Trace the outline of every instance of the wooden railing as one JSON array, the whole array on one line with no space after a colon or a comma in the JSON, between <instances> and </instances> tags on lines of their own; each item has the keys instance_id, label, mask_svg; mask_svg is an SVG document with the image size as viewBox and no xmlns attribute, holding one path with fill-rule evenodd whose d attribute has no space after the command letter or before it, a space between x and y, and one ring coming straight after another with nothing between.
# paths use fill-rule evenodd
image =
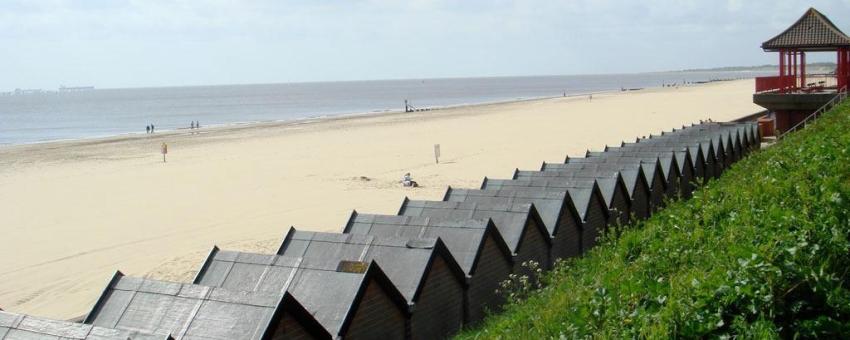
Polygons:
<instances>
[{"instance_id":1,"label":"wooden railing","mask_svg":"<svg viewBox=\"0 0 850 340\"><path fill-rule=\"evenodd\" d=\"M808 122L817 119L819 116L828 111L845 100L847 97L847 86L841 88L833 98L810 115L808 116L802 121L777 136L777 139L781 139L790 133L801 129L805 128Z\"/></svg>"}]
</instances>

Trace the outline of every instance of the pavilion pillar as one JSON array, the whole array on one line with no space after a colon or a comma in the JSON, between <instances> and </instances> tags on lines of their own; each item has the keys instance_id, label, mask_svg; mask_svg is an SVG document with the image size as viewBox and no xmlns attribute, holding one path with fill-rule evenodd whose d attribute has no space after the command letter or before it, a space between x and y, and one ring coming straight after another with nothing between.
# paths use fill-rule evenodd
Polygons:
<instances>
[{"instance_id":1,"label":"pavilion pillar","mask_svg":"<svg viewBox=\"0 0 850 340\"><path fill-rule=\"evenodd\" d=\"M804 51L800 52L801 62L800 61L800 65L801 73L800 71L801 83L801 87L806 87L806 55Z\"/></svg>"},{"instance_id":2,"label":"pavilion pillar","mask_svg":"<svg viewBox=\"0 0 850 340\"><path fill-rule=\"evenodd\" d=\"M780 49L779 54L779 86L780 92L784 92L784 85L783 87L785 76L785 51Z\"/></svg>"}]
</instances>

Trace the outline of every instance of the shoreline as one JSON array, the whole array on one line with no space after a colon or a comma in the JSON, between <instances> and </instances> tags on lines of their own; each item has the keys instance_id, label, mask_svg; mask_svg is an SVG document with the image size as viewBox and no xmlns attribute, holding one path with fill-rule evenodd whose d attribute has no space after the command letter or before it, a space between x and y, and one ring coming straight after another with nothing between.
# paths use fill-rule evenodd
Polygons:
<instances>
[{"instance_id":1,"label":"shoreline","mask_svg":"<svg viewBox=\"0 0 850 340\"><path fill-rule=\"evenodd\" d=\"M210 124L199 129L181 128L165 130L151 134L136 132L129 132L112 135L36 141L30 142L0 144L0 152L10 148L56 144L80 144L93 143L98 144L138 139L155 136L174 136L194 132L206 132L271 127L317 123L328 121L375 117L400 114L429 112L453 109L483 107L494 105L529 102L558 98L569 98L593 95L640 91L662 87L646 87L648 88L621 90L612 90L552 96L546 96L501 100L473 103L468 103L429 107L408 112L401 110L375 110L367 112L342 113L289 119L235 122L219 124ZM694 84L693 87L705 84Z\"/></svg>"},{"instance_id":2,"label":"shoreline","mask_svg":"<svg viewBox=\"0 0 850 340\"><path fill-rule=\"evenodd\" d=\"M673 88L659 88L594 95L592 101L582 96L563 97L405 113L385 113L213 128L165 133L93 140L58 142L0 148L0 206L5 207L0 222L0 306L7 310L66 320L86 312L115 269L130 275L173 281L188 281L213 244L225 249L255 252L273 252L288 227L317 231L339 231L353 209L365 213L394 214L403 198L440 200L447 186L477 188L482 178L509 178L514 169L536 169L542 161L562 161L565 154L577 156L584 152L708 118L718 121L733 120L762 110L752 103L753 79ZM399 187L398 180L408 171L421 186L415 189ZM164 164L159 148L161 141L169 144L168 161ZM440 164L434 164L434 144L441 144Z\"/></svg>"},{"instance_id":3,"label":"shoreline","mask_svg":"<svg viewBox=\"0 0 850 340\"><path fill-rule=\"evenodd\" d=\"M657 90L667 88L663 86L651 86L651 87L620 89L576 93L563 95L529 97L479 102L434 106L408 112L396 109L376 110L366 112L336 113L298 118L260 121L246 121L207 125L200 129L181 128L165 130L152 134L159 136L179 135L183 133L192 132L224 131L233 129L275 127L313 123L343 119L353 119L372 116L379 117L385 115L438 111L465 108L484 107L494 105L529 102L559 98L574 98L592 95L600 95ZM53 144L76 144L116 142L152 137L148 134L139 132L126 132L119 134L60 139L34 141L30 142L0 144L0 152L11 148ZM714 79L677 86L683 88L706 85L721 82L746 80L751 78L741 79Z\"/></svg>"}]
</instances>

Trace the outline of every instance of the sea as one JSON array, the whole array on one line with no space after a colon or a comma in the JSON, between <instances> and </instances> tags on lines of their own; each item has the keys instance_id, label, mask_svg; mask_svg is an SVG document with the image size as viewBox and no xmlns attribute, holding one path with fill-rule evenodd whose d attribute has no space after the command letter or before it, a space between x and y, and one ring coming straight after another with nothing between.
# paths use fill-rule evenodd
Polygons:
<instances>
[{"instance_id":1,"label":"sea","mask_svg":"<svg viewBox=\"0 0 850 340\"><path fill-rule=\"evenodd\" d=\"M627 90L727 79L739 79L767 75L759 72L730 71L724 72L700 72L693 71L626 74L463 78L387 80L200 86L142 88L94 89L79 91L48 91L22 94L0 93L0 145L36 143L145 133L145 127L151 124L159 131L187 128L196 120L203 127L260 122L288 121L345 115L403 111L406 102L415 109L434 109L455 106Z\"/></svg>"}]
</instances>

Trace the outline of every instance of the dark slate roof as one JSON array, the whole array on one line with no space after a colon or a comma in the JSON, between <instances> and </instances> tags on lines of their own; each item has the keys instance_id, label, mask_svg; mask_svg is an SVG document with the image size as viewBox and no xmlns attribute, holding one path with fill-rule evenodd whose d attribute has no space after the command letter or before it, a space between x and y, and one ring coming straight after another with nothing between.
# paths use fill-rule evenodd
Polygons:
<instances>
[{"instance_id":1,"label":"dark slate roof","mask_svg":"<svg viewBox=\"0 0 850 340\"><path fill-rule=\"evenodd\" d=\"M410 303L415 303L418 299L431 265L438 256L442 256L462 286L466 284L466 275L444 244L439 238L413 238L303 231L290 227L277 253L282 256L312 258L322 258L337 261L352 261L369 262L374 261L380 265L387 275Z\"/></svg>"},{"instance_id":2,"label":"dark slate roof","mask_svg":"<svg viewBox=\"0 0 850 340\"><path fill-rule=\"evenodd\" d=\"M17 340L33 339L80 340L169 340L173 338L167 334L154 335L125 330L120 330L64 321L44 319L31 316L0 311L0 339Z\"/></svg>"},{"instance_id":3,"label":"dark slate roof","mask_svg":"<svg viewBox=\"0 0 850 340\"><path fill-rule=\"evenodd\" d=\"M170 333L178 340L213 340L262 339L274 332L280 317L279 311L288 306L298 310L303 310L295 299L287 294L235 291L192 284L186 284L131 277L127 277L117 272L85 320L87 324L104 327L151 333Z\"/></svg>"},{"instance_id":4,"label":"dark slate roof","mask_svg":"<svg viewBox=\"0 0 850 340\"><path fill-rule=\"evenodd\" d=\"M514 254L516 254L521 244L529 220L533 220L541 233L547 236L546 240L551 243L551 236L533 204L523 203L516 204L494 203L458 202L412 200L405 198L399 210L398 215L405 216L435 217L462 220L491 219Z\"/></svg>"},{"instance_id":5,"label":"dark slate roof","mask_svg":"<svg viewBox=\"0 0 850 340\"><path fill-rule=\"evenodd\" d=\"M767 51L775 51L783 49L794 49L808 51L825 51L834 50L840 47L850 47L850 38L834 25L831 21L818 11L813 8L811 8L805 12L801 18L780 34L762 43L761 47Z\"/></svg>"},{"instance_id":6,"label":"dark slate roof","mask_svg":"<svg viewBox=\"0 0 850 340\"><path fill-rule=\"evenodd\" d=\"M581 219L586 222L587 215L594 198L599 200L599 203L606 207L608 206L597 184L594 182L590 185L583 181L556 178L554 179L545 178L541 179L529 179L505 180L485 178L480 189L510 189L526 187L541 190L553 190L558 191L567 190L572 198ZM607 214L609 210L605 209L603 210Z\"/></svg>"},{"instance_id":7,"label":"dark slate roof","mask_svg":"<svg viewBox=\"0 0 850 340\"><path fill-rule=\"evenodd\" d=\"M664 188L666 191L666 183L667 183L660 160L656 159L653 161L645 160L638 158L628 157L630 158L620 157L589 157L585 158L567 158L567 164L579 164L583 163L600 164L613 164L611 168L627 167L636 165L640 167L650 187L651 188L656 176L661 176L663 182L665 186ZM550 169L560 168L556 164L544 163L543 167L543 171L550 171Z\"/></svg>"},{"instance_id":8,"label":"dark slate roof","mask_svg":"<svg viewBox=\"0 0 850 340\"><path fill-rule=\"evenodd\" d=\"M577 176L565 171L525 171L516 169L512 179L536 179L540 178L557 179L579 182L583 182L590 187L594 182L598 184L600 190L609 208L613 206L613 197L619 184L627 191L625 184L619 172L613 173L608 173L606 176L598 175L591 177L586 176L582 177Z\"/></svg>"},{"instance_id":9,"label":"dark slate roof","mask_svg":"<svg viewBox=\"0 0 850 340\"><path fill-rule=\"evenodd\" d=\"M635 141L639 144L685 144L698 146L706 159L708 155L713 155L716 160L718 156L715 150L715 143L711 137L691 137L686 135L666 134L668 135L656 136L651 136L648 138L639 139Z\"/></svg>"},{"instance_id":10,"label":"dark slate roof","mask_svg":"<svg viewBox=\"0 0 850 340\"><path fill-rule=\"evenodd\" d=\"M460 221L455 219L385 215L361 214L354 211L344 229L343 233L364 234L385 236L439 238L444 241L451 253L467 275L473 275L486 237L491 235L495 241L509 263L513 261L513 254L499 231L490 219L468 220Z\"/></svg>"},{"instance_id":11,"label":"dark slate roof","mask_svg":"<svg viewBox=\"0 0 850 340\"><path fill-rule=\"evenodd\" d=\"M630 196L633 196L637 183L642 182L649 188L650 186L644 173L642 166L637 164L619 164L597 163L544 163L541 167L541 171L548 172L560 172L568 177L581 178L594 178L598 176L613 176L618 174L622 177Z\"/></svg>"},{"instance_id":12,"label":"dark slate roof","mask_svg":"<svg viewBox=\"0 0 850 340\"><path fill-rule=\"evenodd\" d=\"M623 143L620 147L627 149L633 149L640 150L643 148L668 148L672 150L683 148L695 159L705 159L705 155L707 155L707 150L703 152L703 146L710 147L711 144L707 142L701 143L693 141L677 140L649 139L639 139L634 143ZM677 152L677 161L679 161L678 156L679 156Z\"/></svg>"},{"instance_id":13,"label":"dark slate roof","mask_svg":"<svg viewBox=\"0 0 850 340\"><path fill-rule=\"evenodd\" d=\"M551 235L557 235L561 216L565 209L570 211L577 224L581 226L581 221L580 216L570 195L566 190L560 191L516 190L504 190L456 189L449 186L443 198L444 201L459 202L471 202L497 204L518 204L529 203L533 204Z\"/></svg>"},{"instance_id":14,"label":"dark slate roof","mask_svg":"<svg viewBox=\"0 0 850 340\"><path fill-rule=\"evenodd\" d=\"M375 262L356 262L325 258L306 258L230 251L222 251L214 247L193 282L200 285L279 296L285 293L291 294L330 333L336 335L345 335L355 310L369 281L373 278L381 285L402 313L409 313L409 307L404 297L391 282Z\"/></svg>"},{"instance_id":15,"label":"dark slate roof","mask_svg":"<svg viewBox=\"0 0 850 340\"><path fill-rule=\"evenodd\" d=\"M629 161L629 159L634 159L646 162L653 162L656 160L660 163L663 176L664 176L665 181L669 181L671 175L671 171L680 174L680 167L675 157L673 152L645 152L627 151L595 152L588 151L586 155L588 159L598 158L617 159L620 161Z\"/></svg>"},{"instance_id":16,"label":"dark slate roof","mask_svg":"<svg viewBox=\"0 0 850 340\"><path fill-rule=\"evenodd\" d=\"M608 153L631 153L636 152L640 153L647 152L657 152L663 154L669 154L671 151L675 157L675 161L677 164L680 173L684 171L684 168L688 163L693 164L693 158L690 149L685 146L678 146L672 147L668 146L650 145L641 145L636 143L632 143L619 147L606 147L605 152Z\"/></svg>"}]
</instances>

